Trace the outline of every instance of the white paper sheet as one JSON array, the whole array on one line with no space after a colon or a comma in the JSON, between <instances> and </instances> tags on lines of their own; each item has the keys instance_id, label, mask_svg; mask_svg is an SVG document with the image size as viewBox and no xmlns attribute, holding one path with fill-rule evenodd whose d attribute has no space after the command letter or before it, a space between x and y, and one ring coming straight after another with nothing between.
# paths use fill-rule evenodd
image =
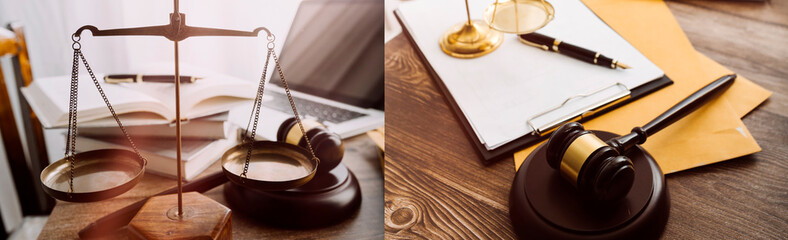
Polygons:
<instances>
[{"instance_id":1,"label":"white paper sheet","mask_svg":"<svg viewBox=\"0 0 788 240\"><path fill-rule=\"evenodd\" d=\"M606 86L622 82L629 90L665 75L662 71L609 27L579 0L554 0L555 18L544 28L537 32L589 49L595 50L629 65L632 69L611 69L583 62L558 53L546 51L520 43L515 34L506 34L503 44L490 54L475 59L460 59L451 57L442 52L438 43L440 36L453 25L466 20L465 4L461 1L432 0L401 3L398 12L416 43L447 88L472 126L476 134L487 149L491 150L524 135L531 133L533 129L526 123L532 116L559 105L571 96L592 92ZM601 95L594 98L580 98L563 108L556 110L555 115L565 115L597 102ZM470 1L470 11L472 19L481 19L482 12L491 1Z\"/></svg>"}]
</instances>

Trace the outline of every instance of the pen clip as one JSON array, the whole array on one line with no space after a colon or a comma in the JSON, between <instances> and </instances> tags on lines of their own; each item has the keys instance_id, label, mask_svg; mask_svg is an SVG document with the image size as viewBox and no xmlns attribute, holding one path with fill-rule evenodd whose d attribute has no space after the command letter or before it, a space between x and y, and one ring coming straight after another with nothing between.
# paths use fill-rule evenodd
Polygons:
<instances>
[{"instance_id":1,"label":"pen clip","mask_svg":"<svg viewBox=\"0 0 788 240\"><path fill-rule=\"evenodd\" d=\"M558 105L533 116L527 120L526 124L533 130L531 133L540 136L567 122L579 120L587 117L627 99L630 95L630 91L623 83L615 83L588 93L575 95L568 98ZM556 119L538 127L534 124L533 120L563 107L569 102L574 99L592 96L612 87L620 87L622 91L602 100L588 106Z\"/></svg>"},{"instance_id":2,"label":"pen clip","mask_svg":"<svg viewBox=\"0 0 788 240\"><path fill-rule=\"evenodd\" d=\"M143 75L142 74L138 74L133 78L129 77L125 78L113 78L109 75L104 76L104 81L107 83L115 84L122 83L132 83L136 82L137 83L141 83ZM129 75L125 75L123 76L127 76Z\"/></svg>"},{"instance_id":3,"label":"pen clip","mask_svg":"<svg viewBox=\"0 0 788 240\"><path fill-rule=\"evenodd\" d=\"M518 35L518 39L525 44L531 46L539 48L546 51L549 51L550 47L546 45L534 43L523 39L523 37L519 36Z\"/></svg>"},{"instance_id":4,"label":"pen clip","mask_svg":"<svg viewBox=\"0 0 788 240\"><path fill-rule=\"evenodd\" d=\"M133 78L110 78L110 76L106 76L105 75L104 80L106 83L114 84L123 83L131 83L135 81L135 79Z\"/></svg>"}]
</instances>

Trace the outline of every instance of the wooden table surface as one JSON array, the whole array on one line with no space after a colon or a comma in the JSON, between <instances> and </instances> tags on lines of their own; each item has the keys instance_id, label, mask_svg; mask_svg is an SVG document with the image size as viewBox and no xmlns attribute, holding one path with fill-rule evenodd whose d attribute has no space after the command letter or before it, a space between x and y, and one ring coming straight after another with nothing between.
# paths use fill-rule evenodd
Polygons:
<instances>
[{"instance_id":1,"label":"wooden table surface","mask_svg":"<svg viewBox=\"0 0 788 240\"><path fill-rule=\"evenodd\" d=\"M788 79L788 1L744 2L712 1L672 1L667 4L697 50L773 92L772 97L744 118L744 122L764 151L759 153L666 176L671 202L670 217L662 238L673 239L785 239L788 235ZM509 218L508 196L514 173L512 157L487 166L481 164L470 141L406 38L402 34L386 44L386 140L387 146L385 172L385 237L393 239L467 239L471 238L500 239L515 238Z\"/></svg>"},{"instance_id":2,"label":"wooden table surface","mask_svg":"<svg viewBox=\"0 0 788 240\"><path fill-rule=\"evenodd\" d=\"M345 141L345 157L343 161L359 180L362 193L362 202L359 212L346 221L327 227L305 230L296 230L280 229L268 226L234 212L232 216L232 235L234 239L379 239L383 237L383 179L377 147L367 135L361 135ZM58 201L40 235L38 239L76 239L78 231L93 221L125 206L172 187L176 184L175 180L150 174L146 174L138 185L128 192L111 199L100 202L90 203L71 203ZM223 185L205 193L205 195L227 206L223 194ZM221 171L220 160L199 176Z\"/></svg>"}]
</instances>

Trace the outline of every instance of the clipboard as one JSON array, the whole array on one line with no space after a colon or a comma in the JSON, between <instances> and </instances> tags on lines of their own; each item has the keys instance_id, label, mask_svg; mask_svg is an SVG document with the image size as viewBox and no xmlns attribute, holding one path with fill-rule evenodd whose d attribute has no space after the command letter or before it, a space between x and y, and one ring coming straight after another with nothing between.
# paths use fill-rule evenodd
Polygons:
<instances>
[{"instance_id":1,"label":"clipboard","mask_svg":"<svg viewBox=\"0 0 788 240\"><path fill-rule=\"evenodd\" d=\"M621 93L586 107L580 111L554 119L547 124L536 125L531 119L523 123L532 127L535 131L512 140L489 151L475 132L474 128L464 114L447 87L433 68L409 31L398 11L395 11L395 16L402 27L404 33L414 48L418 56L423 63L425 68L444 96L446 101L461 124L467 137L471 139L476 151L484 164L489 164L501 159L511 157L514 152L537 143L548 138L551 132L558 126L565 122L576 121L582 122L588 120L636 100L673 83L671 79L664 75L632 89L622 89ZM564 104L577 96L588 96L607 88L621 85L616 84L584 93L580 93L565 100ZM552 108L546 109L541 113L536 115L546 115L559 106Z\"/></svg>"}]
</instances>

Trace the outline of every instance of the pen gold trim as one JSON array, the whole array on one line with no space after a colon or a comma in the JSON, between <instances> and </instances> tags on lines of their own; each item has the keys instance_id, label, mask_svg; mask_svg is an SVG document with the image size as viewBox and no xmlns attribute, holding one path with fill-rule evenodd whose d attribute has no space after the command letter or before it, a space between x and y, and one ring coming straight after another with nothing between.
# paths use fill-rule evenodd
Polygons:
<instances>
[{"instance_id":1,"label":"pen gold trim","mask_svg":"<svg viewBox=\"0 0 788 240\"><path fill-rule=\"evenodd\" d=\"M545 50L551 50L555 52L564 54L576 59L596 65L614 69L618 68L627 69L631 68L631 67L616 60L603 55L599 52L590 50L568 43L564 44L562 40L537 33L530 33L528 34L523 34L519 35L518 39L527 45L539 48ZM562 50L562 44L565 45Z\"/></svg>"},{"instance_id":2,"label":"pen gold trim","mask_svg":"<svg viewBox=\"0 0 788 240\"><path fill-rule=\"evenodd\" d=\"M558 105L545 111L535 115L527 120L526 124L533 130L532 134L540 136L550 132L555 128L563 124L568 122L581 120L628 99L631 97L631 92L626 86L620 83L615 83L586 94L580 94L569 97L565 101ZM623 87L622 91L610 97L582 109L573 112L563 117L554 120L548 123L538 127L534 125L533 120L563 107L572 99L591 96L615 86Z\"/></svg>"},{"instance_id":3,"label":"pen gold trim","mask_svg":"<svg viewBox=\"0 0 788 240\"><path fill-rule=\"evenodd\" d=\"M536 47L542 49L546 51L549 51L550 49L551 48L546 45L538 44L522 39L524 38L517 38L523 43L530 46Z\"/></svg>"},{"instance_id":4,"label":"pen gold trim","mask_svg":"<svg viewBox=\"0 0 788 240\"><path fill-rule=\"evenodd\" d=\"M631 68L631 67L618 61L618 60L615 59L612 61L611 68L614 68L619 67L623 69L627 69Z\"/></svg>"},{"instance_id":5,"label":"pen gold trim","mask_svg":"<svg viewBox=\"0 0 788 240\"><path fill-rule=\"evenodd\" d=\"M108 83L114 84L121 83L131 83L135 82L140 83L142 82L142 74L138 74L135 78L110 78L110 76L109 75L105 76L104 77L105 82Z\"/></svg>"}]
</instances>

